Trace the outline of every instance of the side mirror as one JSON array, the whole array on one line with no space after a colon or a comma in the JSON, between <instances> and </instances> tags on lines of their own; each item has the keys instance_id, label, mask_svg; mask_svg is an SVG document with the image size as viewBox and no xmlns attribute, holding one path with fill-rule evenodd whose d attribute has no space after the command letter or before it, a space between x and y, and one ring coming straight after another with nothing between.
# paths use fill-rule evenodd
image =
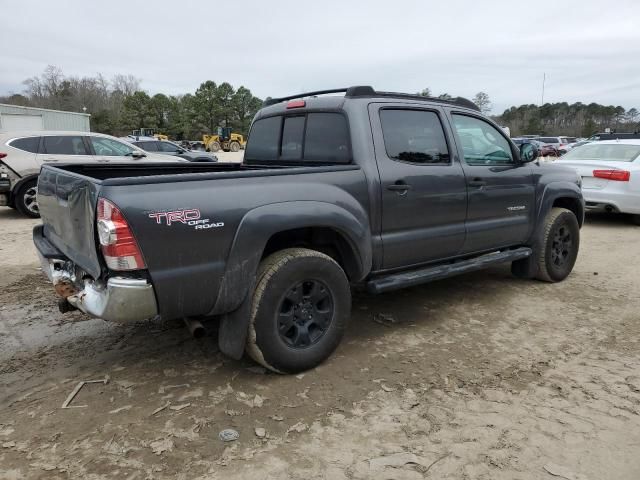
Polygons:
<instances>
[{"instance_id":1,"label":"side mirror","mask_svg":"<svg viewBox=\"0 0 640 480\"><path fill-rule=\"evenodd\" d=\"M535 145L531 143L527 142L520 144L519 148L520 154L520 158L523 163L529 163L535 161L538 157L538 149Z\"/></svg>"}]
</instances>

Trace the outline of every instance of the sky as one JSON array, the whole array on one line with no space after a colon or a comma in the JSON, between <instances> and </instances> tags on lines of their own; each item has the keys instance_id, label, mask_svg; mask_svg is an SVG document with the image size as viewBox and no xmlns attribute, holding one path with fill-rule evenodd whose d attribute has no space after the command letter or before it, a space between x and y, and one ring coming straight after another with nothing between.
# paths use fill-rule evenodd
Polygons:
<instances>
[{"instance_id":1,"label":"sky","mask_svg":"<svg viewBox=\"0 0 640 480\"><path fill-rule=\"evenodd\" d=\"M194 92L202 81L229 82L236 88L243 84L260 98L283 96L306 91L368 84L379 90L415 93L427 87L435 94L445 93L472 98L479 90L489 94L496 115L512 105L541 103L543 78L546 73L544 102L594 102L640 108L640 0L618 0L607 7L606 2L587 0L477 0L311 1L249 0L234 2L182 0L126 1L0 0L4 20L0 29L0 95L22 92L24 79L41 74L48 64L60 67L66 75L91 76L99 72L109 77L119 73L135 75L148 93L180 94Z\"/></svg>"}]
</instances>

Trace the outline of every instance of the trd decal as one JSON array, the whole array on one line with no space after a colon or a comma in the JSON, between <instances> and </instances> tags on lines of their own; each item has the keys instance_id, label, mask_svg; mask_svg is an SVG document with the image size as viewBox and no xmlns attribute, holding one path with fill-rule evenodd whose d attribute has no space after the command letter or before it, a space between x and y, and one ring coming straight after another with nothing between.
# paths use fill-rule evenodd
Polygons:
<instances>
[{"instance_id":1,"label":"trd decal","mask_svg":"<svg viewBox=\"0 0 640 480\"><path fill-rule=\"evenodd\" d=\"M224 227L224 222L211 222L210 219L202 219L200 209L184 209L182 210L178 210L162 212L153 212L148 214L149 217L155 220L157 224L164 224L167 226L172 226L172 224L179 223L194 227L195 230L203 230L213 228Z\"/></svg>"}]
</instances>

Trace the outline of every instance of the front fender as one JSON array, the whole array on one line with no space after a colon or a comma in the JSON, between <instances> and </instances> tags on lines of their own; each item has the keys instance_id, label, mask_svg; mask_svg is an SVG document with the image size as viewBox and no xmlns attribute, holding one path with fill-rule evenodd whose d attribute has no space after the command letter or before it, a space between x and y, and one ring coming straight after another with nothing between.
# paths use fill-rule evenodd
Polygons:
<instances>
[{"instance_id":1,"label":"front fender","mask_svg":"<svg viewBox=\"0 0 640 480\"><path fill-rule=\"evenodd\" d=\"M555 182L545 185L542 193L538 211L539 217L537 218L544 218L539 215L546 215L551 209L555 201L560 198L571 198L577 200L580 205L580 211L578 215L578 221L581 226L583 222L585 206L584 200L580 186L574 183L568 182Z\"/></svg>"},{"instance_id":2,"label":"front fender","mask_svg":"<svg viewBox=\"0 0 640 480\"><path fill-rule=\"evenodd\" d=\"M545 185L538 196L539 200L537 203L537 216L536 227L533 232L530 243L534 242L540 231L544 226L544 220L556 201L560 199L572 199L576 200L579 206L577 214L578 224L582 226L584 219L585 204L580 186L574 183L568 182L553 182Z\"/></svg>"},{"instance_id":3,"label":"front fender","mask_svg":"<svg viewBox=\"0 0 640 480\"><path fill-rule=\"evenodd\" d=\"M268 240L276 233L299 228L312 227L323 227L332 228L346 239L353 251L357 265L356 279L360 280L369 273L372 263L372 243L368 216L365 210L355 204L349 209L331 203L318 201L294 201L266 205L250 210L242 219L237 230L227 259L225 271L212 315L230 312L238 308L247 295L255 277L259 263Z\"/></svg>"}]
</instances>

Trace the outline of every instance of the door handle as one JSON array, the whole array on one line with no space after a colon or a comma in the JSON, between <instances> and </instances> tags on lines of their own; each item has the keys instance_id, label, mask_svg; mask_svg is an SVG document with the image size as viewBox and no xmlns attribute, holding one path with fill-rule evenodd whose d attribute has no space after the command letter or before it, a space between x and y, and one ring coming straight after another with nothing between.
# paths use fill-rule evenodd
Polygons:
<instances>
[{"instance_id":1,"label":"door handle","mask_svg":"<svg viewBox=\"0 0 640 480\"><path fill-rule=\"evenodd\" d=\"M480 187L488 185L486 184L488 183L480 178L476 177L477 178L474 178L468 182L468 186L475 187Z\"/></svg>"},{"instance_id":2,"label":"door handle","mask_svg":"<svg viewBox=\"0 0 640 480\"><path fill-rule=\"evenodd\" d=\"M399 180L394 183L395 184L387 185L387 190L394 191L398 192L401 196L407 193L407 191L411 189L411 185L410 185L405 182L401 180Z\"/></svg>"}]
</instances>

